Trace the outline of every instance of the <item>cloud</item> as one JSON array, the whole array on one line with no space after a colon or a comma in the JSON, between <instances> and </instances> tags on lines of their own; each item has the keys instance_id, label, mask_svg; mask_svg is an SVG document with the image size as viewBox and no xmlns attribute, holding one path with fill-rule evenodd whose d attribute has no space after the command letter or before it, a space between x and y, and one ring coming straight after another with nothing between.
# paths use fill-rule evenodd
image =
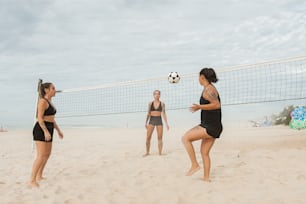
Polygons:
<instances>
[{"instance_id":1,"label":"cloud","mask_svg":"<svg viewBox=\"0 0 306 204\"><path fill-rule=\"evenodd\" d=\"M189 72L201 65L224 66L261 61L267 59L285 57L303 54L305 46L305 26L301 26L305 23L304 2L297 6L295 1L252 1L226 0L217 2L194 0L188 1L184 0L150 1L133 0L73 1L64 0L46 1L35 1L25 2L9 1L1 2L1 19L8 17L8 21L1 20L1 36L2 41L0 49L1 55L0 62L3 67L10 68L11 72L16 72L22 68L44 76L52 70L56 70L54 78L69 74L76 78L80 75L90 77L95 77L94 72L101 72L103 76L110 73L109 68L121 71L140 70L150 70L155 69L158 76L165 67L175 67L183 72ZM107 77L111 80L117 79Z\"/></svg>"},{"instance_id":2,"label":"cloud","mask_svg":"<svg viewBox=\"0 0 306 204\"><path fill-rule=\"evenodd\" d=\"M7 34L4 38L1 63L16 70L21 67L39 72L43 75L47 74L49 69L56 70L57 76L70 74L76 78L80 75L94 77L93 73L98 71L108 73L109 66L114 70L124 71L140 69L147 70L156 69L156 74L166 66L176 67L184 72L192 71L191 67L197 67L203 64L215 66L233 65L243 63L251 63L259 60L297 55L303 53L304 47L295 45L305 45L305 27L301 26L305 20L305 16L294 4L290 4L286 1L244 1L228 0L215 2L194 0L190 1L179 0L157 1L124 0L84 1L73 1L58 0L37 4L37 0L31 2L37 6L31 7L27 4L19 4L15 9L14 4L4 5L14 23L8 25Z\"/></svg>"},{"instance_id":3,"label":"cloud","mask_svg":"<svg viewBox=\"0 0 306 204\"><path fill-rule=\"evenodd\" d=\"M36 26L40 22L39 17L44 11L44 10L48 5L47 1L41 2L43 1L33 1L35 0L30 1L22 2L15 0L5 0L0 2L0 11L1 9L0 20L1 30L0 35L2 42L0 45L0 49L1 53L5 53L10 50L18 51L24 39L28 36L32 34Z\"/></svg>"}]
</instances>

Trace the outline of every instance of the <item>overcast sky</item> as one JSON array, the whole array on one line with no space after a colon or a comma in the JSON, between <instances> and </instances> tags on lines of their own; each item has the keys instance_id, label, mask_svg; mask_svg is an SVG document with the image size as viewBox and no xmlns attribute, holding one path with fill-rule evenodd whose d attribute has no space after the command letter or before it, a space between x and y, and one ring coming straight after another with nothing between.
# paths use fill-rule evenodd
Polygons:
<instances>
[{"instance_id":1,"label":"overcast sky","mask_svg":"<svg viewBox=\"0 0 306 204\"><path fill-rule=\"evenodd\" d=\"M292 57L306 54L306 1L296 0L223 0L217 1L197 0L38 0L0 0L0 86L2 95L8 97L1 97L0 114L0 124L21 114L23 109L26 115L33 112L36 85L39 78L54 82L58 89L72 88L95 85L117 81L136 80L167 75L169 71L177 71L181 73L191 73L198 72L203 66L220 67L261 62L267 60Z\"/></svg>"}]
</instances>

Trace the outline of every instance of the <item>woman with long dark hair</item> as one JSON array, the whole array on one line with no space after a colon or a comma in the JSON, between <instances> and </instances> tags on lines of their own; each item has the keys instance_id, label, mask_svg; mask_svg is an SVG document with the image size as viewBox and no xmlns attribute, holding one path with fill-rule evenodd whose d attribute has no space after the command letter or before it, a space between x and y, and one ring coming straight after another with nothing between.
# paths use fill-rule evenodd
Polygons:
<instances>
[{"instance_id":1,"label":"woman with long dark hair","mask_svg":"<svg viewBox=\"0 0 306 204\"><path fill-rule=\"evenodd\" d=\"M204 170L204 181L209 181L211 161L210 158L209 153L214 143L216 138L219 138L221 133L223 129L221 119L221 104L219 94L216 88L212 83L216 83L218 80L215 71L211 68L203 68L199 74L199 82L204 88L201 95L199 104L193 104L190 108L190 112L195 112L201 109L201 123L188 131L185 134L182 138L183 143L189 156L191 163L191 167L186 175L190 176L199 170L200 170L200 166L197 161L194 149L192 142L198 140L202 140L201 147L201 154L203 162Z\"/></svg>"}]
</instances>

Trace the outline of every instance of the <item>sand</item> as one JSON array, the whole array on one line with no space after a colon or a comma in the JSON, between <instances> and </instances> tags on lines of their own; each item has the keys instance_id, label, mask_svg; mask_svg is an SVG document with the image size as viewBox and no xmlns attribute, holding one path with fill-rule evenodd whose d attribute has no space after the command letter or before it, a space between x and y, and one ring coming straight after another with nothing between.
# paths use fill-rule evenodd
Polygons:
<instances>
[{"instance_id":1,"label":"sand","mask_svg":"<svg viewBox=\"0 0 306 204\"><path fill-rule=\"evenodd\" d=\"M219 140L217 140L211 152L212 165L211 174L211 184L203 181L203 168L193 175L189 177L185 175L190 166L187 154L181 142L181 137L188 128L172 129L164 132L164 155L158 156L156 133L152 136L151 149L151 155L147 157L141 157L145 152L145 129L74 128L62 128L66 138L60 140L57 136L54 140L52 154L45 169L45 175L47 179L40 182L40 188L33 189L27 186L35 154L32 150L32 141L31 130L0 132L0 139L1 148L0 155L0 203L10 204L45 203L68 203L131 204L167 204L232 203L237 204L254 203L258 204L305 203L306 195L306 130L293 130L283 126L270 127L225 129ZM199 150L200 143L195 141L195 147L200 165L201 161Z\"/></svg>"}]
</instances>

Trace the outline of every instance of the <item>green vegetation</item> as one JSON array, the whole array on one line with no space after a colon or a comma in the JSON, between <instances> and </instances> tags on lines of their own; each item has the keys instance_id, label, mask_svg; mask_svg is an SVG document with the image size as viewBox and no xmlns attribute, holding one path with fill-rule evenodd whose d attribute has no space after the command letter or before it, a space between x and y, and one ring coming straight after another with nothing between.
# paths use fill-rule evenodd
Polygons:
<instances>
[{"instance_id":1,"label":"green vegetation","mask_svg":"<svg viewBox=\"0 0 306 204\"><path fill-rule=\"evenodd\" d=\"M280 112L281 113L274 115L274 113L271 117L273 125L289 125L289 124L291 120L291 115L290 117L291 112L295 109L296 106L291 105L286 107Z\"/></svg>"}]
</instances>

